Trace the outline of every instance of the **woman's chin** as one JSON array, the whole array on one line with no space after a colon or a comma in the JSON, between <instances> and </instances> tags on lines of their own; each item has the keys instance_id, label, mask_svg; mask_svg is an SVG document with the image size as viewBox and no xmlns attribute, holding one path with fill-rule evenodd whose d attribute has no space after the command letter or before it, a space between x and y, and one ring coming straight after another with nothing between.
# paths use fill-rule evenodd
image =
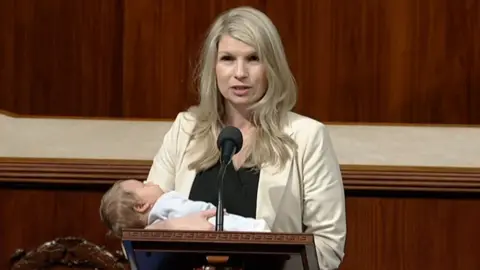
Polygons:
<instances>
[{"instance_id":1,"label":"woman's chin","mask_svg":"<svg viewBox=\"0 0 480 270\"><path fill-rule=\"evenodd\" d=\"M232 96L227 99L229 103L233 104L232 105L240 106L244 105L243 106L249 105L251 104L251 100L249 96Z\"/></svg>"}]
</instances>

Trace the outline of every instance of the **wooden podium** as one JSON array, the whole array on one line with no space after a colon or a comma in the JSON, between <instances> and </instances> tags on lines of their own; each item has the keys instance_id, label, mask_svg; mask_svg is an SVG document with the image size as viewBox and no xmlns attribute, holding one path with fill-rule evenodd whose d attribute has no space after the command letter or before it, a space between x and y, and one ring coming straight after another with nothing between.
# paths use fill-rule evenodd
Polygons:
<instances>
[{"instance_id":1,"label":"wooden podium","mask_svg":"<svg viewBox=\"0 0 480 270\"><path fill-rule=\"evenodd\" d=\"M234 232L176 231L129 229L123 231L122 242L124 249L132 270L157 269L174 269L178 270L189 269L215 269L237 269L248 270L252 269L319 270L313 234L269 233Z\"/></svg>"}]
</instances>

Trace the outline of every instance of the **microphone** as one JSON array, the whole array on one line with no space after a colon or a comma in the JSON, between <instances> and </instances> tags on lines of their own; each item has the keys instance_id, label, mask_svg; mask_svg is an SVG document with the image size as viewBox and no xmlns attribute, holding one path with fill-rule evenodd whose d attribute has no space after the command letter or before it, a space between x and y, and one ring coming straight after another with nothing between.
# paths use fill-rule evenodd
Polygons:
<instances>
[{"instance_id":1,"label":"microphone","mask_svg":"<svg viewBox=\"0 0 480 270\"><path fill-rule=\"evenodd\" d=\"M220 157L220 165L221 165L219 173L217 177L218 179L218 188L217 192L218 198L218 202L216 212L216 218L215 231L223 231L224 208L223 205L223 185L225 172L228 165L231 161L233 156L240 151L243 145L243 138L242 134L238 128L231 126L226 126L220 133L217 140L217 146L219 149L221 154Z\"/></svg>"},{"instance_id":2,"label":"microphone","mask_svg":"<svg viewBox=\"0 0 480 270\"><path fill-rule=\"evenodd\" d=\"M226 126L220 133L217 140L217 146L221 153L221 161L224 165L228 165L234 155L239 152L243 145L243 138L242 134L238 128L231 126Z\"/></svg>"}]
</instances>

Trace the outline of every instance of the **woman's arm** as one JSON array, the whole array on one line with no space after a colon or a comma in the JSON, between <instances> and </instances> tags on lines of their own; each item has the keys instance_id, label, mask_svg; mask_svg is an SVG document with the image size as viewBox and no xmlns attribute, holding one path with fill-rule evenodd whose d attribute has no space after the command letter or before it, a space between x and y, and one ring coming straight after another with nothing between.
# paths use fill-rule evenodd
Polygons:
<instances>
[{"instance_id":1,"label":"woman's arm","mask_svg":"<svg viewBox=\"0 0 480 270\"><path fill-rule=\"evenodd\" d=\"M210 231L214 231L214 226L208 220L209 218L214 217L216 213L215 209L212 209L204 211L188 215L188 216L169 219L161 221L156 222L146 227L145 229L156 230L191 230Z\"/></svg>"},{"instance_id":2,"label":"woman's arm","mask_svg":"<svg viewBox=\"0 0 480 270\"><path fill-rule=\"evenodd\" d=\"M312 126L308 128L313 131L309 137L309 141L304 152L303 161L303 174L304 202L303 223L307 228L305 233L314 233L318 259L321 269L337 269L342 261L344 256L344 249L346 238L346 226L345 197L341 174L339 166L328 132L323 124L319 123L316 127Z\"/></svg>"}]
</instances>

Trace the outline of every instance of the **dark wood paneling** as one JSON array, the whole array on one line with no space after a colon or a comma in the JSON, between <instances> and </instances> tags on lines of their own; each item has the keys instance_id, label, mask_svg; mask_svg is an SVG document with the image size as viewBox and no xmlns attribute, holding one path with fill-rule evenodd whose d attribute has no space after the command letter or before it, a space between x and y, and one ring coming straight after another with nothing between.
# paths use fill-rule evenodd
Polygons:
<instances>
[{"instance_id":1,"label":"dark wood paneling","mask_svg":"<svg viewBox=\"0 0 480 270\"><path fill-rule=\"evenodd\" d=\"M208 28L218 14L226 9L240 5L247 4L257 8L263 8L263 0L233 1L174 1L168 0L158 1L152 0L140 1L126 0L125 4L124 31L124 101L124 117L145 117L174 118L180 110L184 110L196 103L197 98L193 80L194 73L202 42Z\"/></svg>"},{"instance_id":2,"label":"dark wood paneling","mask_svg":"<svg viewBox=\"0 0 480 270\"><path fill-rule=\"evenodd\" d=\"M130 0L86 1L26 1L0 0L0 108L21 114L89 116L108 116L170 118L196 101L192 84L192 70L205 32L211 22L222 10L241 5L251 5L266 12L278 27L283 38L290 62L300 87L297 111L324 121L476 124L480 123L480 72L480 41L476 33L480 32L480 2L468 0L393 1L340 1L314 0L295 2L285 0L205 1L134 1Z\"/></svg>"},{"instance_id":3,"label":"dark wood paneling","mask_svg":"<svg viewBox=\"0 0 480 270\"><path fill-rule=\"evenodd\" d=\"M70 1L48 0L37 1L23 0L0 0L0 108L22 114L66 115L79 116L96 116L101 115L122 116L122 55L123 7L120 1L115 0L95 1Z\"/></svg>"},{"instance_id":4,"label":"dark wood paneling","mask_svg":"<svg viewBox=\"0 0 480 270\"><path fill-rule=\"evenodd\" d=\"M416 194L410 195L398 194L392 195L380 194L365 196L354 194L347 196L347 244L345 261L341 269L352 270L356 269L401 270L416 269L420 270L449 269L480 269L480 259L474 250L478 244L478 227L480 223L480 217L477 210L480 205L480 196L475 195L470 197L465 195L446 197L436 194Z\"/></svg>"},{"instance_id":5,"label":"dark wood paneling","mask_svg":"<svg viewBox=\"0 0 480 270\"><path fill-rule=\"evenodd\" d=\"M29 251L44 243L59 237L80 237L99 245L104 245L113 253L121 250L119 241L106 237L106 231L104 225L100 222L98 211L101 197L107 186L98 185L90 189L88 185L78 186L73 185L63 186L48 184L20 185L11 185L0 182L0 219L2 223L0 231L0 239L2 239L2 251L0 255L0 269L9 269L9 260L18 248Z\"/></svg>"},{"instance_id":6,"label":"dark wood paneling","mask_svg":"<svg viewBox=\"0 0 480 270\"><path fill-rule=\"evenodd\" d=\"M480 269L480 259L475 249L477 231L480 224L478 212L480 205L480 171L476 169L446 168L422 168L342 166L347 198L347 215L348 231L346 255L342 270L356 270L465 269ZM30 250L43 243L58 237L71 236L80 236L98 245L105 245L112 253L119 249L119 243L106 237L106 231L99 219L98 212L99 202L103 192L117 179L134 177L145 180L150 165L148 161L59 160L51 159L0 159L0 210L2 249L0 256L0 267L4 269L8 263L8 257L19 248Z\"/></svg>"},{"instance_id":7,"label":"dark wood paneling","mask_svg":"<svg viewBox=\"0 0 480 270\"><path fill-rule=\"evenodd\" d=\"M192 73L202 40L209 25L221 11L240 5L250 5L265 11L277 26L283 38L290 63L300 87L297 111L323 121L480 124L480 114L480 60L480 1L462 0L398 1L394 0L340 1L316 0L298 1L276 0L198 1L152 0L60 1L56 0L34 1L0 0L0 108L22 114L49 115L143 117L156 118L172 118L180 111L195 103L196 98L192 84Z\"/></svg>"}]
</instances>

